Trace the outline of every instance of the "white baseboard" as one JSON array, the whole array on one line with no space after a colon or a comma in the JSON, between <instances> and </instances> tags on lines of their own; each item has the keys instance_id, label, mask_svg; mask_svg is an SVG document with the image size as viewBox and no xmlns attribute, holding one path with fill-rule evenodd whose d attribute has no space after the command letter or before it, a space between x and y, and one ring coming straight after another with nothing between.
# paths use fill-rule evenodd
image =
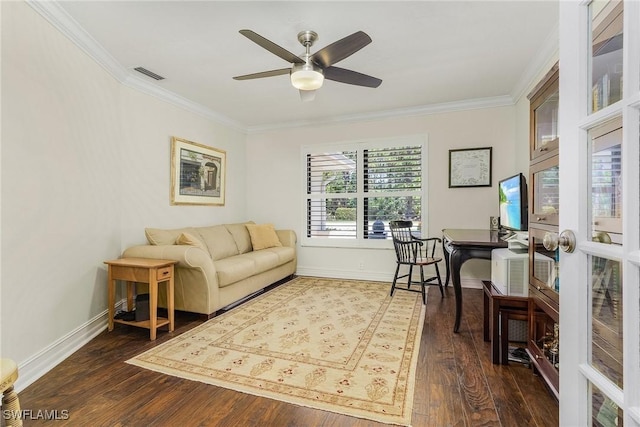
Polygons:
<instances>
[{"instance_id":1,"label":"white baseboard","mask_svg":"<svg viewBox=\"0 0 640 427\"><path fill-rule=\"evenodd\" d=\"M15 388L18 393L40 378L76 351L89 342L107 328L108 324L108 310L105 310L79 327L60 338L23 362L18 365L19 379L16 381ZM126 308L126 298L116 304L116 308Z\"/></svg>"},{"instance_id":2,"label":"white baseboard","mask_svg":"<svg viewBox=\"0 0 640 427\"><path fill-rule=\"evenodd\" d=\"M360 270L346 270L326 269L314 267L304 267L298 266L297 269L296 274L302 276L321 277L342 279L365 280L389 282L393 281L393 272L389 273L383 273Z\"/></svg>"},{"instance_id":3,"label":"white baseboard","mask_svg":"<svg viewBox=\"0 0 640 427\"><path fill-rule=\"evenodd\" d=\"M461 287L464 288L479 289L483 289L482 279L475 278L471 277L461 277Z\"/></svg>"},{"instance_id":4,"label":"white baseboard","mask_svg":"<svg viewBox=\"0 0 640 427\"><path fill-rule=\"evenodd\" d=\"M380 281L391 283L393 281L394 271L384 273L359 270L347 270L325 269L314 267L310 267L298 266L296 274L302 276L320 277L346 279ZM479 289L483 289L482 279L470 277L461 277L461 286L464 288ZM444 283L445 277L444 271L441 271L441 277Z\"/></svg>"}]
</instances>

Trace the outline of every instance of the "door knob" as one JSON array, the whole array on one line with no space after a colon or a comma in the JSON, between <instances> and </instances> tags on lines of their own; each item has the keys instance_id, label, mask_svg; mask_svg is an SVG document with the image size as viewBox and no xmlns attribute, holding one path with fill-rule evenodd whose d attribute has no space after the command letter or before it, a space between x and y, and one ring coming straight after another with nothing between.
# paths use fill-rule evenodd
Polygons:
<instances>
[{"instance_id":1,"label":"door knob","mask_svg":"<svg viewBox=\"0 0 640 427\"><path fill-rule=\"evenodd\" d=\"M546 233L543 239L543 245L547 250L551 251L555 251L558 247L565 252L570 253L574 252L576 241L574 233L570 230L565 230L558 235L555 233Z\"/></svg>"}]
</instances>

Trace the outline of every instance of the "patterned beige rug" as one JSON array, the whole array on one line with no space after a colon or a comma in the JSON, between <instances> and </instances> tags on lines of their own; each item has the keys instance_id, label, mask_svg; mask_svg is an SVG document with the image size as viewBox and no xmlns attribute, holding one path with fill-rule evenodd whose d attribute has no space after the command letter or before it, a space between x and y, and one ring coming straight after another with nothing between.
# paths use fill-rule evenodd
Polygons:
<instances>
[{"instance_id":1,"label":"patterned beige rug","mask_svg":"<svg viewBox=\"0 0 640 427\"><path fill-rule=\"evenodd\" d=\"M291 403L386 423L410 425L413 404L415 373L425 312L419 293L397 291L393 298L389 297L390 285L386 283L299 277L235 308L187 332L132 359L128 363L163 373Z\"/></svg>"}]
</instances>

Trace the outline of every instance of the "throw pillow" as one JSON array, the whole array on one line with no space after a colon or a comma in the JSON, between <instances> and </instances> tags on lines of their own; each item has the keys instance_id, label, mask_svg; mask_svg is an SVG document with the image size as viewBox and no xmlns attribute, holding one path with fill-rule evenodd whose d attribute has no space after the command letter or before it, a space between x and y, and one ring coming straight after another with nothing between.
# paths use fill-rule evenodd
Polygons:
<instances>
[{"instance_id":1,"label":"throw pillow","mask_svg":"<svg viewBox=\"0 0 640 427\"><path fill-rule=\"evenodd\" d=\"M273 224L263 224L259 225L255 224L246 224L247 229L249 232L253 248L253 250L257 250L275 247L281 247L282 245L276 234Z\"/></svg>"},{"instance_id":2,"label":"throw pillow","mask_svg":"<svg viewBox=\"0 0 640 427\"><path fill-rule=\"evenodd\" d=\"M189 233L182 233L176 240L176 245L188 245L196 247L201 249L206 252L208 251L205 245L196 237Z\"/></svg>"},{"instance_id":3,"label":"throw pillow","mask_svg":"<svg viewBox=\"0 0 640 427\"><path fill-rule=\"evenodd\" d=\"M172 229L145 228L145 234L150 245L171 245L175 244L176 239L183 233L187 232L191 233L193 229L192 227L183 227L185 228Z\"/></svg>"}]
</instances>

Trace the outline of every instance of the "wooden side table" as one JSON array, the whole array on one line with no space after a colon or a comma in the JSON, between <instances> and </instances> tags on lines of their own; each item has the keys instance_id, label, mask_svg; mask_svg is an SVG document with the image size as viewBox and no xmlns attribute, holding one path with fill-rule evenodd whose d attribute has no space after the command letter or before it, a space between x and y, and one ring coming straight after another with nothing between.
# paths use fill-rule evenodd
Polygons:
<instances>
[{"instance_id":1,"label":"wooden side table","mask_svg":"<svg viewBox=\"0 0 640 427\"><path fill-rule=\"evenodd\" d=\"M491 341L491 359L493 364L508 364L508 323L510 319L529 321L529 309L530 299L527 297L503 295L490 281L483 281L484 295L484 323L483 328L485 341ZM497 327L499 322L501 327Z\"/></svg>"},{"instance_id":2,"label":"wooden side table","mask_svg":"<svg viewBox=\"0 0 640 427\"><path fill-rule=\"evenodd\" d=\"M174 265L178 261L154 259L132 258L124 258L105 262L108 266L108 287L109 331L113 331L114 323L125 324L150 329L150 340L156 340L156 329L168 324L170 332L174 330ZM149 283L149 308L150 316L149 320L139 321L130 321L114 319L116 280L127 281L127 310L131 311L133 307L133 294L135 283ZM168 305L168 318L157 317L158 283L167 283Z\"/></svg>"}]
</instances>

